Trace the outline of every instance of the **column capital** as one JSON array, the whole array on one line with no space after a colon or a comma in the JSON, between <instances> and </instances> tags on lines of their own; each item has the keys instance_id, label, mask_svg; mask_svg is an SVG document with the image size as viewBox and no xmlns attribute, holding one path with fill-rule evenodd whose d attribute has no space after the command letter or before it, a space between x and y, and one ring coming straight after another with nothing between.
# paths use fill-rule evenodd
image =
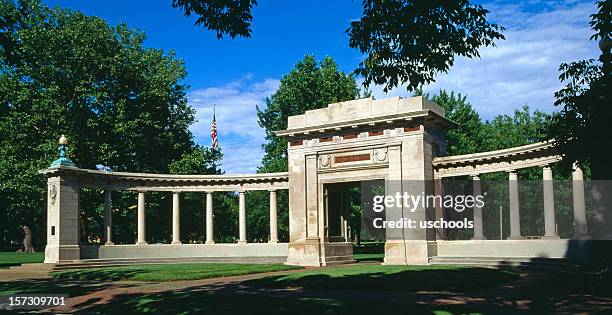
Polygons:
<instances>
[{"instance_id":1,"label":"column capital","mask_svg":"<svg viewBox=\"0 0 612 315\"><path fill-rule=\"evenodd\" d=\"M472 180L480 180L480 174L474 174L470 175L472 178Z\"/></svg>"},{"instance_id":2,"label":"column capital","mask_svg":"<svg viewBox=\"0 0 612 315\"><path fill-rule=\"evenodd\" d=\"M173 190L172 193L175 194L179 194L183 192L179 190L178 190Z\"/></svg>"},{"instance_id":3,"label":"column capital","mask_svg":"<svg viewBox=\"0 0 612 315\"><path fill-rule=\"evenodd\" d=\"M276 193L277 189L269 189L267 190L271 193Z\"/></svg>"}]
</instances>

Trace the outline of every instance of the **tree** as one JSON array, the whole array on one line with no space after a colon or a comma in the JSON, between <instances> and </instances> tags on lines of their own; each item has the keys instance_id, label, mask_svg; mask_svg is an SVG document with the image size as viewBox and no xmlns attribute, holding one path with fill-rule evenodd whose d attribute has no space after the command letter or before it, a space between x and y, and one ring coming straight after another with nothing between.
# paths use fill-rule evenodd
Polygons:
<instances>
[{"instance_id":1,"label":"tree","mask_svg":"<svg viewBox=\"0 0 612 315\"><path fill-rule=\"evenodd\" d=\"M357 49L368 57L356 68L355 73L363 76L365 85L371 84L384 85L384 90L387 91L405 82L408 90L414 90L424 84L432 82L438 72L447 72L454 62L455 56L461 56L470 58L479 57L478 49L482 46L494 46L494 39L505 39L501 32L504 28L487 22L485 17L489 11L478 5L473 5L467 0L442 1L418 0L409 1L395 0L386 1L374 0L363 0L364 11L360 20L352 22L350 27L347 31L350 37L349 46Z\"/></svg>"},{"instance_id":2,"label":"tree","mask_svg":"<svg viewBox=\"0 0 612 315\"><path fill-rule=\"evenodd\" d=\"M173 0L172 5L175 8L180 8L188 18L193 14L198 16L195 23L197 25L201 25L210 30L216 31L217 38L221 39L224 34L228 34L232 39L237 36L250 37L251 31L250 27L252 19L251 10L257 4L257 0L210 0L206 1L198 0Z\"/></svg>"},{"instance_id":3,"label":"tree","mask_svg":"<svg viewBox=\"0 0 612 315\"><path fill-rule=\"evenodd\" d=\"M526 104L520 109L514 110L513 115L502 114L494 117L491 121L487 121L483 131L485 135L483 144L481 148L482 152L503 149L530 144L542 141L547 140L547 131L549 127L549 115L544 112L537 110L532 112Z\"/></svg>"},{"instance_id":4,"label":"tree","mask_svg":"<svg viewBox=\"0 0 612 315\"><path fill-rule=\"evenodd\" d=\"M279 88L272 96L266 99L266 109L257 108L258 123L266 132L266 142L263 146L265 152L259 172L276 172L287 171L287 140L275 136L274 131L286 129L288 117L303 114L308 110L323 108L332 103L345 101L359 98L360 94L354 77L338 70L337 63L330 57L325 57L319 64L313 56L307 55L295 65L294 69L282 78Z\"/></svg>"},{"instance_id":5,"label":"tree","mask_svg":"<svg viewBox=\"0 0 612 315\"><path fill-rule=\"evenodd\" d=\"M555 105L562 107L559 113L554 115L549 133L550 137L555 139L559 149L567 158L565 162L571 165L575 160L581 165L591 165L592 179L612 180L612 164L608 153L600 148L601 135L612 134L612 125L608 122L612 116L612 107L610 103L610 88L612 84L612 57L610 53L610 35L612 31L612 3L608 1L598 1L598 13L592 15L590 24L594 33L590 39L599 40L602 53L598 63L593 59L561 64L559 68L560 74L559 79L566 84L563 88L555 93Z\"/></svg>"},{"instance_id":6,"label":"tree","mask_svg":"<svg viewBox=\"0 0 612 315\"><path fill-rule=\"evenodd\" d=\"M449 93L444 90L440 90L438 94L431 96L427 93L423 94L422 90L417 90L414 96L422 95L444 108L446 117L457 124L457 127L450 130L446 133L447 149L447 155L456 155L474 153L483 151L482 144L484 140L484 136L483 131L484 125L479 115L467 100L467 96L452 91Z\"/></svg>"},{"instance_id":7,"label":"tree","mask_svg":"<svg viewBox=\"0 0 612 315\"><path fill-rule=\"evenodd\" d=\"M612 38L612 1L598 1L598 13L591 15L590 25L594 33L590 40L598 40L601 53L598 63L593 59L561 64L559 68L560 74L559 79L566 84L563 88L555 93L555 106L562 106L561 111L553 117L549 135L556 140L557 147L565 157L564 162L570 164L575 162L582 167L589 165L593 182L592 188L594 221L591 230L591 237L605 239L612 239L612 197L610 193L612 189L612 160L608 151L602 148L602 137L612 134L612 125L609 120L612 116L612 110L610 92L612 85Z\"/></svg>"},{"instance_id":8,"label":"tree","mask_svg":"<svg viewBox=\"0 0 612 315\"><path fill-rule=\"evenodd\" d=\"M349 38L349 47L357 49L368 57L355 69L355 74L363 76L366 89L371 84L384 85L384 90L388 91L400 84L407 83L407 90L415 90L422 85L432 82L439 72L447 72L454 62L456 55L471 58L479 57L478 49L483 46L495 46L494 40L503 39L503 27L487 22L486 18L489 11L479 5L473 5L467 0L384 0L362 0L363 12L361 20L353 21L347 31ZM237 36L250 37L251 32L250 25L252 18L251 10L257 4L256 0L173 0L173 7L181 8L187 17L193 13L199 16L196 23L216 32L219 39L224 34L228 34L233 38Z\"/></svg>"},{"instance_id":9,"label":"tree","mask_svg":"<svg viewBox=\"0 0 612 315\"><path fill-rule=\"evenodd\" d=\"M309 110L323 108L331 103L357 99L360 95L359 90L352 75L348 75L338 69L337 65L331 57L326 57L318 63L314 56L307 55L286 75L282 77L279 89L270 97L266 99L266 107L262 109L258 107L257 112L259 125L266 130L266 142L263 146L265 152L262 161L262 165L258 168L258 172L266 173L287 171L287 140L276 136L273 131L287 129L287 117L302 114ZM267 192L250 192L246 195L248 208L247 217L249 225L249 239L267 239L268 233L268 213L269 197ZM277 193L279 238L283 240L288 240L288 212L283 210L288 209L288 197L285 191Z\"/></svg>"},{"instance_id":10,"label":"tree","mask_svg":"<svg viewBox=\"0 0 612 315\"><path fill-rule=\"evenodd\" d=\"M63 9L51 9L37 0L0 0L0 152L0 230L4 232L0 242L5 244L20 239L18 225L26 225L31 227L35 246L44 242L44 220L46 185L45 180L37 171L46 168L56 157L58 135L65 134L69 139L69 151L72 159L79 167L94 169L100 167L111 170L167 173L203 163L196 173L211 172L218 166L218 157L196 147L188 127L194 122L194 110L187 105L186 86L182 82L186 75L183 62L175 57L174 52L144 47L145 34L126 25L110 26L102 19ZM135 214L129 207L135 204L135 196L126 193L113 195L117 242L133 242ZM96 239L103 230L94 225L101 222L102 191L82 191L82 208L86 219L90 217L93 225L84 229L83 239ZM153 197L148 199L154 204L164 202Z\"/></svg>"}]
</instances>

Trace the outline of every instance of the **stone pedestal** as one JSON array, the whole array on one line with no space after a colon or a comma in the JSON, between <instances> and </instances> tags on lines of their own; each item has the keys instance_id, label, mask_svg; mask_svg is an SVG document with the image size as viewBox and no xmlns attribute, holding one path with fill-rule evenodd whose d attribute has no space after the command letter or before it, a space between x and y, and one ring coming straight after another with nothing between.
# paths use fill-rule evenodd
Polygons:
<instances>
[{"instance_id":1,"label":"stone pedestal","mask_svg":"<svg viewBox=\"0 0 612 315\"><path fill-rule=\"evenodd\" d=\"M424 240L387 240L385 243L385 255L383 264L388 265L419 265L428 264L428 242Z\"/></svg>"},{"instance_id":2,"label":"stone pedestal","mask_svg":"<svg viewBox=\"0 0 612 315\"><path fill-rule=\"evenodd\" d=\"M336 243L332 242L326 242L321 244L318 239L307 239L303 242L299 243L289 243L289 252L286 264L292 265L309 266L315 266L315 267L341 264L354 263L352 243L340 242Z\"/></svg>"},{"instance_id":3,"label":"stone pedestal","mask_svg":"<svg viewBox=\"0 0 612 315\"><path fill-rule=\"evenodd\" d=\"M47 244L45 250L45 263L55 263L80 259L79 234L79 187L77 182L68 176L58 176L48 178L47 222Z\"/></svg>"}]
</instances>

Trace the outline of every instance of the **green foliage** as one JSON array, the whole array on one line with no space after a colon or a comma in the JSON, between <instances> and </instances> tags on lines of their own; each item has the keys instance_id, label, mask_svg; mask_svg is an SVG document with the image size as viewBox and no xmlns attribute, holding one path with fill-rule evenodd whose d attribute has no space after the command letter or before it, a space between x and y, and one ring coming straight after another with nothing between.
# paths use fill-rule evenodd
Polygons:
<instances>
[{"instance_id":1,"label":"green foliage","mask_svg":"<svg viewBox=\"0 0 612 315\"><path fill-rule=\"evenodd\" d=\"M365 78L364 84L366 88L371 84L384 85L384 90L388 91L400 84L407 83L408 90L415 90L423 85L434 81L438 72L446 72L453 66L456 55L471 58L479 57L478 49L483 46L495 46L494 40L505 38L502 34L503 27L487 22L486 18L489 11L479 5L475 5L466 0L413 0L409 1L393 0L362 0L363 12L360 20L352 22L347 30L349 37L349 47L357 49L368 57L356 68L355 73ZM183 10L186 16L198 15L195 23L215 32L219 40L225 33L233 38L237 36L250 37L251 33L252 9L257 4L257 0L172 0L172 6Z\"/></svg>"},{"instance_id":2,"label":"green foliage","mask_svg":"<svg viewBox=\"0 0 612 315\"><path fill-rule=\"evenodd\" d=\"M563 160L567 168L575 161L582 165L590 165L593 169L592 178L608 180L612 177L611 165L608 153L600 148L602 135L612 134L612 125L608 122L612 116L612 108L610 104L610 86L612 86L612 57L609 52L601 55L599 63L592 59L560 64L559 70L559 80L567 85L555 93L555 105L563 108L553 116L549 136L555 139L560 150L567 158ZM605 38L610 38L610 27L612 16L612 4L608 1L599 1L598 6L598 12L592 15L590 24L594 32L591 38L595 40Z\"/></svg>"},{"instance_id":3,"label":"green foliage","mask_svg":"<svg viewBox=\"0 0 612 315\"><path fill-rule=\"evenodd\" d=\"M286 129L288 117L302 114L309 110L325 107L331 103L357 99L360 95L359 90L353 76L340 71L334 60L330 57L326 57L318 63L314 56L307 55L296 64L290 73L282 77L279 89L270 97L266 99L266 109L257 108L257 113L259 125L266 130L266 142L263 146L265 153L258 171L263 173L287 171L287 140L276 136L273 131ZM247 199L248 239L253 240L267 240L269 233L269 199L268 192L248 192ZM283 241L288 241L288 197L285 191L279 191L277 195L279 239Z\"/></svg>"},{"instance_id":4,"label":"green foliage","mask_svg":"<svg viewBox=\"0 0 612 315\"><path fill-rule=\"evenodd\" d=\"M224 34L229 34L232 39L237 36L250 37L251 31L250 27L252 19L251 11L258 1L254 0L212 0L208 1L196 0L173 0L171 5L175 8L179 8L183 11L185 16L189 17L193 14L198 16L195 22L196 25L202 25L207 29L215 31L218 39L222 38Z\"/></svg>"},{"instance_id":5,"label":"green foliage","mask_svg":"<svg viewBox=\"0 0 612 315\"><path fill-rule=\"evenodd\" d=\"M171 174L209 174L207 175L216 174L221 174L220 165L219 165L222 158L222 154L220 149L214 149L200 146L196 146L193 151L185 153L180 159L172 162L169 166L169 170Z\"/></svg>"},{"instance_id":6,"label":"green foliage","mask_svg":"<svg viewBox=\"0 0 612 315\"><path fill-rule=\"evenodd\" d=\"M548 121L549 117L548 114L538 110L531 112L528 106L526 104L520 109L515 110L512 116L508 115L498 115L491 121L486 123L484 129L484 133L482 151L498 150L518 146L539 142L547 139Z\"/></svg>"},{"instance_id":7,"label":"green foliage","mask_svg":"<svg viewBox=\"0 0 612 315\"><path fill-rule=\"evenodd\" d=\"M265 152L259 172L272 172L287 171L287 139L278 138L273 132L287 128L287 121L289 116L304 114L308 110L322 108L331 103L340 102L359 98L359 90L352 75L347 75L338 69L336 62L330 57L325 57L321 62L317 62L314 56L308 55L296 64L289 74L283 76L278 90L270 97L266 99L266 109L257 109L258 122L260 126L265 129L267 142L263 146Z\"/></svg>"},{"instance_id":8,"label":"green foliage","mask_svg":"<svg viewBox=\"0 0 612 315\"><path fill-rule=\"evenodd\" d=\"M364 77L366 86L370 84L384 85L384 90L388 91L401 84L406 83L408 90L414 90L423 85L434 81L436 73L445 72L454 64L455 56L461 56L471 58L479 57L478 49L482 46L494 46L494 39L505 39L501 33L505 28L487 22L486 18L489 11L478 5L473 5L467 0L440 1L422 0L403 1L399 0L382 1L374 0L363 0L364 11L360 20L352 22L347 32L350 38L349 45L367 56L354 72Z\"/></svg>"},{"instance_id":9,"label":"green foliage","mask_svg":"<svg viewBox=\"0 0 612 315\"><path fill-rule=\"evenodd\" d=\"M417 90L415 95L422 95L436 103L444 108L446 117L457 124L456 128L449 130L446 135L447 145L446 155L456 155L480 152L483 150L482 144L485 137L483 131L484 125L479 115L468 101L466 96L459 93L457 94L451 91L450 93L444 90L440 90L438 94L431 96L428 94L423 94L422 90Z\"/></svg>"},{"instance_id":10,"label":"green foliage","mask_svg":"<svg viewBox=\"0 0 612 315\"><path fill-rule=\"evenodd\" d=\"M45 168L57 157L57 140L62 133L68 137L70 158L80 167L94 169L100 165L110 170L158 173L218 173L220 155L195 146L188 128L194 121L194 110L187 105L186 86L182 82L186 75L183 61L176 58L174 52L144 47L145 34L124 24L111 26L99 18L59 8L52 9L36 0L1 0L0 5L0 27L3 31L0 35L0 135L0 229L3 233L0 243L20 241L19 223L31 226L35 245L44 242L45 178L36 172ZM129 207L135 204L135 195L127 193L113 194L114 223L117 227L116 242L133 242L134 236L135 211ZM101 206L102 196L100 191L84 191L82 199L83 225L94 225L84 228L83 239L93 241L99 238L101 218ZM162 196L153 195L147 199L153 206L168 203ZM150 225L161 224L159 211L153 211Z\"/></svg>"},{"instance_id":11,"label":"green foliage","mask_svg":"<svg viewBox=\"0 0 612 315\"><path fill-rule=\"evenodd\" d=\"M432 96L428 93L425 93L421 90L417 90L414 95L421 95L443 107L447 118L458 125L446 133L447 149L446 155L455 155L475 153L509 148L539 142L547 139L549 126L549 115L539 110L531 111L527 105L514 111L512 115L501 114L496 116L490 121L483 121L463 94L441 90L437 94Z\"/></svg>"}]
</instances>

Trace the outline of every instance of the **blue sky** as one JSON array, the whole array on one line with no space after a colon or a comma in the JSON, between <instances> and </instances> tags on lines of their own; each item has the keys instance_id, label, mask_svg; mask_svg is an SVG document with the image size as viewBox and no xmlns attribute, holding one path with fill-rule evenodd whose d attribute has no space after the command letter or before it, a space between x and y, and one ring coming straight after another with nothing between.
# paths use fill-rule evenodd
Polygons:
<instances>
[{"instance_id":1,"label":"blue sky","mask_svg":"<svg viewBox=\"0 0 612 315\"><path fill-rule=\"evenodd\" d=\"M176 51L178 57L184 59L188 73L186 83L190 85L189 102L197 111L198 122L191 128L199 144L210 145L210 124L213 103L217 103L217 120L220 144L224 153L223 169L229 173L253 173L261 160L264 133L256 122L255 105L265 106L264 99L276 90L283 75L291 70L292 66L306 54L313 54L319 58L328 55L333 57L344 72L352 72L362 57L356 50L348 48L348 37L344 32L351 20L359 18L361 11L361 1L296 1L262 0L254 10L253 33L250 39L216 39L215 33L193 25L194 19L185 18L179 10L170 7L171 0L143 1L72 1L46 0L47 4L81 11L89 15L99 16L113 25L124 22L147 33L146 46ZM491 11L490 20L506 27L506 40L498 42L497 47L481 49L481 59L474 60L459 58L448 74L440 74L436 82L424 88L434 94L439 88L464 93L483 118L489 119L498 114L509 113L527 103L532 108L550 112L554 110L553 93L560 88L557 69L560 63L589 58L598 58L597 44L588 40L591 34L588 25L589 17L596 9L594 1L535 1L477 1ZM395 95L407 96L406 88L398 88L385 95L380 87L373 87L373 94L377 99Z\"/></svg>"}]
</instances>

